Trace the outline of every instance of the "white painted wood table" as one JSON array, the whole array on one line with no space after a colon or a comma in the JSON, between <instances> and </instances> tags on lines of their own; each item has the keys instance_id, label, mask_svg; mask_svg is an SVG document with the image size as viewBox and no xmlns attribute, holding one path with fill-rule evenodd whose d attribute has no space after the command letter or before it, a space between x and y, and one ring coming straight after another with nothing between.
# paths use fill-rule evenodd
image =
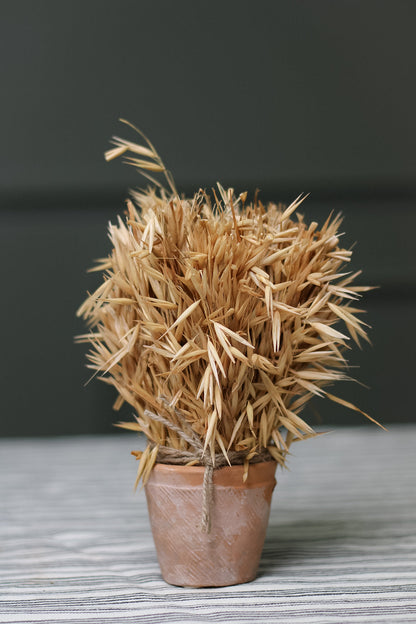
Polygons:
<instances>
[{"instance_id":1,"label":"white painted wood table","mask_svg":"<svg viewBox=\"0 0 416 624\"><path fill-rule=\"evenodd\" d=\"M46 622L76 624L256 622L263 623L416 623L416 426L392 426L388 434L374 427L338 429L328 435L294 445L289 471L279 472L267 537L257 581L243 585L218 589L184 589L167 585L161 578L151 536L144 494L133 492L136 464L128 451L138 447L136 436L125 433L113 436L0 440L0 623Z\"/></svg>"}]
</instances>

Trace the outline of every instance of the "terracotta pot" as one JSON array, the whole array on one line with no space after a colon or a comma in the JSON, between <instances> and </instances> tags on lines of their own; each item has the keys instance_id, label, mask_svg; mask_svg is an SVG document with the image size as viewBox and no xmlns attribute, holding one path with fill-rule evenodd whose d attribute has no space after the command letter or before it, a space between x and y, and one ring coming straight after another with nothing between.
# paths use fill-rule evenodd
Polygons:
<instances>
[{"instance_id":1,"label":"terracotta pot","mask_svg":"<svg viewBox=\"0 0 416 624\"><path fill-rule=\"evenodd\" d=\"M204 468L196 466L180 466L156 464L145 487L151 525L158 558L164 580L173 585L198 587L209 586L223 586L246 582L255 579L264 542L269 516L272 493L276 483L275 477L276 463L272 461L250 465L248 480L243 484L243 466L225 467L214 471L213 484L214 495L211 510L211 529L209 533L203 532L201 525Z\"/></svg>"}]
</instances>

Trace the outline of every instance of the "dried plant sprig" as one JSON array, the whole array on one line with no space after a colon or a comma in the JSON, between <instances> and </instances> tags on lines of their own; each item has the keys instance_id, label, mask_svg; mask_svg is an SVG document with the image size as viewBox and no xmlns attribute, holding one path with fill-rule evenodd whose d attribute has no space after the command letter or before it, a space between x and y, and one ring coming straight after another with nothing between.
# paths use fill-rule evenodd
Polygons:
<instances>
[{"instance_id":1,"label":"dried plant sprig","mask_svg":"<svg viewBox=\"0 0 416 624\"><path fill-rule=\"evenodd\" d=\"M125 119L118 120L128 126L138 133L144 140L148 147L114 136L112 140L113 148L105 152L105 160L110 161L120 156L124 156L124 162L136 168L142 175L148 179L163 191L167 191L155 177L148 173L148 171L164 174L170 190L174 195L178 195L172 175L166 168L161 158L153 145L142 131ZM127 156L129 153L134 155Z\"/></svg>"},{"instance_id":2,"label":"dried plant sprig","mask_svg":"<svg viewBox=\"0 0 416 624\"><path fill-rule=\"evenodd\" d=\"M317 435L299 415L312 396L327 397L376 421L350 403L324 389L335 381L349 379L344 353L350 336L359 345L361 339L367 340L366 325L358 316L363 311L353 305L369 287L353 285L358 273L345 272L343 267L351 260L351 251L340 247L338 231L342 216L329 217L320 229L315 221L307 225L300 214L294 215L305 196L300 196L289 206L247 202L247 193L236 196L233 189L218 188L214 203L202 189L190 199L179 198L169 175L170 194L166 189L135 192L133 196L140 213L129 199L126 219L108 227L113 249L107 259L99 261L99 270L104 270L102 283L77 311L90 325L91 333L78 339L90 343L89 367L117 389L116 410L126 401L136 411L136 421L120 425L144 433L150 444L140 458L139 477L147 478L161 446L185 452L192 451L191 439L215 460L215 455L244 452L247 460L266 450L283 466L292 442ZM146 147L116 138L107 159L131 152L142 157L128 160L140 170L167 171L148 139Z\"/></svg>"}]
</instances>

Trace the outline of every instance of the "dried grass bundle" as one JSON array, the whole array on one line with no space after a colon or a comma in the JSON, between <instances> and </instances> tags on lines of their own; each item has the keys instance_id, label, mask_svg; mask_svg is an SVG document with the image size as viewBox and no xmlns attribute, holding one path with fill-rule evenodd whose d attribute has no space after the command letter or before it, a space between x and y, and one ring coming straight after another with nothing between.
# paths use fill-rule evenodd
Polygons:
<instances>
[{"instance_id":1,"label":"dried grass bundle","mask_svg":"<svg viewBox=\"0 0 416 624\"><path fill-rule=\"evenodd\" d=\"M213 201L202 189L189 199L179 197L171 177L151 143L145 138L146 146L115 138L107 160L123 155L158 187L132 193L133 201L127 201L126 219L108 227L113 249L108 258L99 261L96 271L103 271L103 282L77 311L90 325L91 332L78 339L90 343L89 366L106 382L113 385L118 393L116 410L126 401L136 410L136 421L121 426L145 433L150 444L141 456L138 479L146 480L161 449L171 449L195 464L205 451L214 465L220 453L229 461L242 454L247 468L250 461L265 451L283 466L291 443L316 434L299 415L313 395L328 398L354 410L362 411L324 389L335 381L349 379L344 354L350 335L356 343L368 337L355 302L368 287L352 285L358 273L345 272L343 266L350 261L352 252L339 246L340 215L328 219L320 229L315 221L307 225L301 215L294 213L305 197L299 197L288 207L272 204L265 206L257 199L248 204L246 192L237 196L232 189L213 191ZM168 190L147 172L165 173ZM333 327L341 322L346 326L342 331Z\"/></svg>"}]
</instances>

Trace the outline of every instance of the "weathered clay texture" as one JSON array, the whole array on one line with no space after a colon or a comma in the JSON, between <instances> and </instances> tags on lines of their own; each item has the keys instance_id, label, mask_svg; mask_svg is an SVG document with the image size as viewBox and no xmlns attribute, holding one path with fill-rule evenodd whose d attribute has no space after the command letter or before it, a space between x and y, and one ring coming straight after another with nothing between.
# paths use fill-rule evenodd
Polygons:
<instances>
[{"instance_id":1,"label":"weathered clay texture","mask_svg":"<svg viewBox=\"0 0 416 624\"><path fill-rule=\"evenodd\" d=\"M163 578L170 584L184 586L222 586L248 582L256 576L268 522L272 493L276 483L275 478L276 462L266 462L251 465L246 483L242 482L243 466L224 467L214 472L214 496L211 514L211 532L206 534L201 528L201 517L203 497L202 482L205 468L156 464L145 488L154 540Z\"/></svg>"}]
</instances>

